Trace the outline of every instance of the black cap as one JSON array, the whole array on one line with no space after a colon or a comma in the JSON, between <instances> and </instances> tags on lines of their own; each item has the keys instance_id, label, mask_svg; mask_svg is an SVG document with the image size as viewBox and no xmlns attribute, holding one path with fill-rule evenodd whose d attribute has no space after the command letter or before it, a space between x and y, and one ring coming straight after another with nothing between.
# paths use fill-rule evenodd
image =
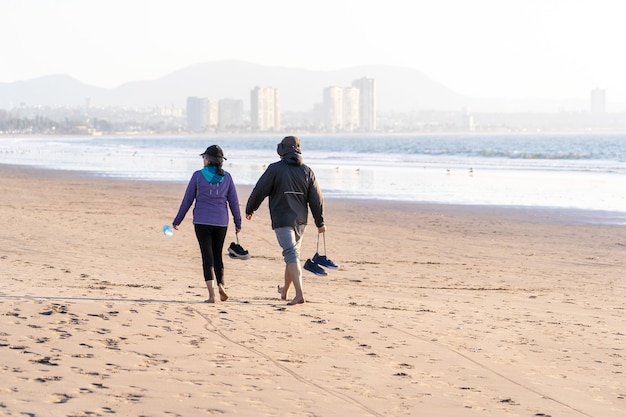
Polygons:
<instances>
[{"instance_id":1,"label":"black cap","mask_svg":"<svg viewBox=\"0 0 626 417\"><path fill-rule=\"evenodd\" d=\"M225 160L228 160L224 156L223 152L220 146L218 145L211 145L206 149L204 153L200 154L200 156L207 157L214 157L221 158Z\"/></svg>"}]
</instances>

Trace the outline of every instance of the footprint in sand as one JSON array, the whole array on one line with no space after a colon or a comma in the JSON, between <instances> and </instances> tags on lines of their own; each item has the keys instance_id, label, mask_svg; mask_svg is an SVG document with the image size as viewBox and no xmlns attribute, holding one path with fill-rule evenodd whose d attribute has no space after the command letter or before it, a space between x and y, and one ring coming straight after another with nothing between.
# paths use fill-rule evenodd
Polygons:
<instances>
[{"instance_id":1,"label":"footprint in sand","mask_svg":"<svg viewBox=\"0 0 626 417\"><path fill-rule=\"evenodd\" d=\"M34 379L34 381L43 383L53 381L59 381L63 379L63 377L59 376L49 376L45 377L39 377Z\"/></svg>"},{"instance_id":2,"label":"footprint in sand","mask_svg":"<svg viewBox=\"0 0 626 417\"><path fill-rule=\"evenodd\" d=\"M62 393L56 393L52 395L55 395L57 397L51 402L58 404L65 403L69 401L72 397L72 396Z\"/></svg>"},{"instance_id":3,"label":"footprint in sand","mask_svg":"<svg viewBox=\"0 0 626 417\"><path fill-rule=\"evenodd\" d=\"M30 362L38 364L46 365L51 366L58 366L58 364L51 361L52 358L46 356L46 357L39 359L34 359L30 360Z\"/></svg>"}]
</instances>

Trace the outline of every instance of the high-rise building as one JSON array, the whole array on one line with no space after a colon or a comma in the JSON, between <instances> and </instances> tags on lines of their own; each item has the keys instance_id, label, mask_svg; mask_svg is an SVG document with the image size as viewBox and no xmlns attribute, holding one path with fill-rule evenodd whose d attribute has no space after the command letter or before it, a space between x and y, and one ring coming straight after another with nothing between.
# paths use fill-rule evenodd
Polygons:
<instances>
[{"instance_id":1,"label":"high-rise building","mask_svg":"<svg viewBox=\"0 0 626 417\"><path fill-rule=\"evenodd\" d=\"M242 127L243 123L243 100L229 99L220 99L218 105L218 126L220 130L236 129Z\"/></svg>"},{"instance_id":2,"label":"high-rise building","mask_svg":"<svg viewBox=\"0 0 626 417\"><path fill-rule=\"evenodd\" d=\"M186 114L187 112L187 125L189 130L195 132L203 132L209 127L209 102L208 98L192 97L191 96L187 98Z\"/></svg>"},{"instance_id":3,"label":"high-rise building","mask_svg":"<svg viewBox=\"0 0 626 417\"><path fill-rule=\"evenodd\" d=\"M590 105L591 113L597 114L601 114L606 113L606 91L603 89L596 89L591 90L591 101Z\"/></svg>"},{"instance_id":4,"label":"high-rise building","mask_svg":"<svg viewBox=\"0 0 626 417\"><path fill-rule=\"evenodd\" d=\"M333 86L324 89L323 98L325 112L324 125L328 131L355 131L359 126L359 90L354 87L347 87L345 88Z\"/></svg>"},{"instance_id":5,"label":"high-rise building","mask_svg":"<svg viewBox=\"0 0 626 417\"><path fill-rule=\"evenodd\" d=\"M362 79L354 80L351 87L327 87L324 91L324 98L323 105L325 116L323 121L327 130L334 131L353 131L357 130L366 131L376 131L376 102L375 79L361 78Z\"/></svg>"},{"instance_id":6,"label":"high-rise building","mask_svg":"<svg viewBox=\"0 0 626 417\"><path fill-rule=\"evenodd\" d=\"M213 129L217 126L218 120L218 105L217 101L202 97L193 97L191 96L187 98L187 106L186 110L187 116L187 125L189 130L195 132L204 132L209 129Z\"/></svg>"},{"instance_id":7,"label":"high-rise building","mask_svg":"<svg viewBox=\"0 0 626 417\"><path fill-rule=\"evenodd\" d=\"M209 99L207 102L207 127L211 129L215 129L217 127L219 114L218 109L218 101Z\"/></svg>"},{"instance_id":8,"label":"high-rise building","mask_svg":"<svg viewBox=\"0 0 626 417\"><path fill-rule=\"evenodd\" d=\"M375 80L370 78L362 78L353 81L352 85L359 89L360 94L359 101L359 114L360 118L359 129L367 131L376 131L376 89Z\"/></svg>"},{"instance_id":9,"label":"high-rise building","mask_svg":"<svg viewBox=\"0 0 626 417\"><path fill-rule=\"evenodd\" d=\"M260 87L256 86L251 92L251 129L259 131L268 131L280 129L280 97L278 88L268 87Z\"/></svg>"},{"instance_id":10,"label":"high-rise building","mask_svg":"<svg viewBox=\"0 0 626 417\"><path fill-rule=\"evenodd\" d=\"M355 87L347 87L343 89L343 119L342 130L351 132L357 130L360 125L360 90Z\"/></svg>"},{"instance_id":11,"label":"high-rise building","mask_svg":"<svg viewBox=\"0 0 626 417\"><path fill-rule=\"evenodd\" d=\"M324 125L327 130L332 131L337 131L342 129L343 123L343 88L334 86L323 89L323 105L325 110Z\"/></svg>"}]
</instances>

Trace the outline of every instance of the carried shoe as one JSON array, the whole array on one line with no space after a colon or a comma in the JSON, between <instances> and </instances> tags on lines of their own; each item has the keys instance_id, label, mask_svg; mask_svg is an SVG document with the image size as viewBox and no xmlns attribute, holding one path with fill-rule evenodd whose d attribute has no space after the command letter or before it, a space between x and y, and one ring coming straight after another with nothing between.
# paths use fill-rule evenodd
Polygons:
<instances>
[{"instance_id":1,"label":"carried shoe","mask_svg":"<svg viewBox=\"0 0 626 417\"><path fill-rule=\"evenodd\" d=\"M306 262L305 263L303 268L308 271L316 275L321 276L327 276L327 272L322 268L318 265L309 259L308 258Z\"/></svg>"},{"instance_id":2,"label":"carried shoe","mask_svg":"<svg viewBox=\"0 0 626 417\"><path fill-rule=\"evenodd\" d=\"M319 255L317 252L312 259L313 262L325 268L331 269L335 269L339 268L339 265L335 264L332 260L328 259L326 255Z\"/></svg>"},{"instance_id":3,"label":"carried shoe","mask_svg":"<svg viewBox=\"0 0 626 417\"><path fill-rule=\"evenodd\" d=\"M250 259L250 256L247 250L245 250L242 246L237 243L233 242L232 241L228 249L229 256L234 259L240 259L245 260Z\"/></svg>"}]
</instances>

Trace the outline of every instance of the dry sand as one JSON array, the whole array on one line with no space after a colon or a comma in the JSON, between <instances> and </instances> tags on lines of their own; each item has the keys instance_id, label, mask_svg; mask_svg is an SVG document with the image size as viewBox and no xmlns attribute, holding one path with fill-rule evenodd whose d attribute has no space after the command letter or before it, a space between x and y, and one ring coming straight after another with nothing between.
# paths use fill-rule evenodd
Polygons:
<instances>
[{"instance_id":1,"label":"dry sand","mask_svg":"<svg viewBox=\"0 0 626 417\"><path fill-rule=\"evenodd\" d=\"M0 416L185 416L208 415L270 416L626 416L626 266L626 227L574 224L543 211L420 205L370 201L326 200L327 256L342 266L323 278L304 272L305 305L286 306L275 289L282 281L283 266L265 203L252 221L244 220L240 243L253 254L249 261L225 259L228 302L202 303L206 295L190 213L173 237L165 237L160 228L175 216L186 185L97 179L64 173L0 166L0 268L2 280L0 295L0 358L1 374ZM303 261L316 252L316 231L311 225L304 238ZM240 203L245 205L250 188L240 187ZM234 239L234 227L230 225L227 244Z\"/></svg>"}]
</instances>

